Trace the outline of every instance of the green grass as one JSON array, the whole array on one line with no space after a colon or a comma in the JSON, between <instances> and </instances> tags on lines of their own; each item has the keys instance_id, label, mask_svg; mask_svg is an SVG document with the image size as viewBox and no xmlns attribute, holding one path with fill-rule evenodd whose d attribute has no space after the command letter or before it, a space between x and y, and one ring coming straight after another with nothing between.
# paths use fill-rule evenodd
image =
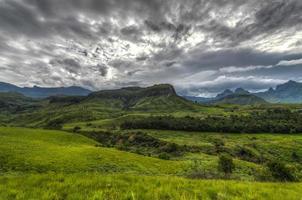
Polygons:
<instances>
[{"instance_id":1,"label":"green grass","mask_svg":"<svg viewBox=\"0 0 302 200\"><path fill-rule=\"evenodd\" d=\"M183 145L188 145L199 146L205 148L213 147L216 140L223 141L226 148L233 150L237 147L242 146L248 147L253 149L265 157L270 158L277 158L283 161L291 163L292 162L297 162L291 157L293 152L296 152L302 163L302 135L298 134L233 134L211 133L194 132L172 131L165 131L153 130L145 132L152 136L162 140L172 142Z\"/></svg>"},{"instance_id":2,"label":"green grass","mask_svg":"<svg viewBox=\"0 0 302 200\"><path fill-rule=\"evenodd\" d=\"M75 172L108 172L112 173L117 172L151 174L182 174L190 165L188 161L169 161L148 157L126 152L120 151L116 149L100 147L97 142L80 135L59 131L50 131L34 129L16 128L0 128L0 159L1 163L0 168L5 171L38 172L47 172L51 171L58 172L66 172L70 173Z\"/></svg>"},{"instance_id":3,"label":"green grass","mask_svg":"<svg viewBox=\"0 0 302 200\"><path fill-rule=\"evenodd\" d=\"M27 199L36 200L45 200L62 199L66 200L83 199L129 200L156 200L169 199L174 200L178 199L183 200L192 200L196 199L211 200L257 200L301 200L302 183L263 183L209 180L192 180L174 177L160 177L156 176L152 177L147 176L121 175L104 175L91 173L89 174L46 174L40 175L36 174L18 175L5 175L0 178L0 199L11 200L23 200Z\"/></svg>"},{"instance_id":4,"label":"green grass","mask_svg":"<svg viewBox=\"0 0 302 200\"><path fill-rule=\"evenodd\" d=\"M180 157L172 160L163 160L122 151L112 148L105 148L95 141L77 134L60 131L22 128L0 127L0 199L123 199L269 199L301 199L300 194L302 190L301 183L268 183L246 182L246 180L254 181L259 174L263 173L263 166L255 163L234 159L235 169L230 178L244 181L200 180L196 180L181 178L189 175L196 170L210 174L217 173L218 156L202 153L187 153ZM219 138L224 140L226 146L230 148L235 147L239 142L243 145L248 145L251 139L260 143L265 142L261 145L279 145L279 142L283 147L281 157L288 158L286 151L293 143L300 144L301 137L293 135L288 136L278 135L273 140L271 135L263 134L252 135L236 134L225 135L209 133L191 133L172 131L148 131L149 134L164 140L171 141L179 144L194 145L206 147L213 145L213 140Z\"/></svg>"},{"instance_id":5,"label":"green grass","mask_svg":"<svg viewBox=\"0 0 302 200\"><path fill-rule=\"evenodd\" d=\"M0 160L2 164L0 168L3 171L34 172L56 172L73 173L77 172L124 173L146 174L153 175L168 175L189 176L193 171L200 170L206 172L218 174L217 167L218 160L217 156L213 156L202 153L187 153L183 156L169 160L165 160L144 156L115 149L102 147L96 142L83 136L77 134L60 131L51 131L35 129L17 128L0 128ZM239 160L235 160L236 168L230 178L242 180L255 180L258 175L262 173L263 169L261 165ZM198 162L196 167L196 159Z\"/></svg>"}]
</instances>

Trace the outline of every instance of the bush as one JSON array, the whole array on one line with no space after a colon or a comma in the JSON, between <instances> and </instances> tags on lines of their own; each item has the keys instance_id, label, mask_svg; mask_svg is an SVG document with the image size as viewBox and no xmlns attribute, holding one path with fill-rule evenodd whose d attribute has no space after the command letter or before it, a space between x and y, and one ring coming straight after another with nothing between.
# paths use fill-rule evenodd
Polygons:
<instances>
[{"instance_id":1,"label":"bush","mask_svg":"<svg viewBox=\"0 0 302 200\"><path fill-rule=\"evenodd\" d=\"M161 159L166 160L170 160L170 155L166 153L163 153L159 154L158 158Z\"/></svg>"},{"instance_id":2,"label":"bush","mask_svg":"<svg viewBox=\"0 0 302 200\"><path fill-rule=\"evenodd\" d=\"M300 160L300 158L298 154L296 153L298 152L293 152L291 156L294 161L299 162Z\"/></svg>"},{"instance_id":3,"label":"bush","mask_svg":"<svg viewBox=\"0 0 302 200\"><path fill-rule=\"evenodd\" d=\"M283 163L278 161L272 161L267 164L268 168L270 171L272 175L276 180L281 181L285 181L283 182L290 181L294 181L296 180L290 169Z\"/></svg>"},{"instance_id":4,"label":"bush","mask_svg":"<svg viewBox=\"0 0 302 200\"><path fill-rule=\"evenodd\" d=\"M236 148L236 153L235 151L236 157L237 155L240 159L252 162L259 163L263 162L263 159L260 154L257 150L250 147L238 146Z\"/></svg>"},{"instance_id":5,"label":"bush","mask_svg":"<svg viewBox=\"0 0 302 200\"><path fill-rule=\"evenodd\" d=\"M177 153L179 149L177 145L178 144L172 143L168 143L162 147L161 148L162 151L169 153Z\"/></svg>"},{"instance_id":6,"label":"bush","mask_svg":"<svg viewBox=\"0 0 302 200\"><path fill-rule=\"evenodd\" d=\"M226 154L224 154L219 157L218 165L218 169L219 171L224 173L226 177L230 175L233 171L234 167L234 165L232 157Z\"/></svg>"},{"instance_id":7,"label":"bush","mask_svg":"<svg viewBox=\"0 0 302 200\"><path fill-rule=\"evenodd\" d=\"M82 129L80 128L82 127L76 126L73 128L73 132L77 133L78 132Z\"/></svg>"},{"instance_id":8,"label":"bush","mask_svg":"<svg viewBox=\"0 0 302 200\"><path fill-rule=\"evenodd\" d=\"M214 144L216 153L220 153L224 151L224 148L225 144L223 140L219 138L216 138L213 142Z\"/></svg>"}]
</instances>

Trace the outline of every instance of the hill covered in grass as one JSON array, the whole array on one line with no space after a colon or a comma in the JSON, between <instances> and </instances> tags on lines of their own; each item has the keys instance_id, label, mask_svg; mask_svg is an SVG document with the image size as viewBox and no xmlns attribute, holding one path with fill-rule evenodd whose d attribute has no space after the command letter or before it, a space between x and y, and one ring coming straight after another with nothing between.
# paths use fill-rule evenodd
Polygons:
<instances>
[{"instance_id":1,"label":"hill covered in grass","mask_svg":"<svg viewBox=\"0 0 302 200\"><path fill-rule=\"evenodd\" d=\"M147 134L168 142L172 141L180 145L197 146L207 149L212 146L214 150L212 153L193 152L168 160L150 157L128 152L123 149L109 148L98 142L77 134L59 131L19 128L2 128L0 130L0 199L141 199L190 199L198 198L215 199L219 198L230 199L299 199L301 190L301 183L267 183L247 182L257 180L257 176L262 176L266 169L262 165L251 160L245 161L238 159L234 159L235 168L230 178L246 181L200 180L206 178L215 178L214 174L219 175L217 164L218 160L218 153L217 148L232 150L236 153L236 144L249 145L244 143L256 142L256 146L260 145L262 139L270 141L270 135L254 135L255 139L250 136L233 135L220 137L216 134L208 134L192 133L188 135L184 132L164 132L152 131ZM281 151L282 159L292 159L290 156L293 139L300 144L301 136L294 136L288 137L280 135L270 142L264 142L262 149L268 153L270 148L274 148L276 152ZM277 148L273 145L278 141L283 148ZM223 145L218 147L218 139L223 140ZM289 161L293 166L297 161ZM245 149L245 152L258 151ZM247 157L254 154L245 154ZM197 179L189 179L184 177L189 177ZM135 138L129 137L130 141Z\"/></svg>"},{"instance_id":2,"label":"hill covered in grass","mask_svg":"<svg viewBox=\"0 0 302 200\"><path fill-rule=\"evenodd\" d=\"M39 100L33 100L28 97L28 100L35 103L27 103L21 95L15 97L15 101L26 102L17 108L23 112L10 112L11 118L11 123L20 126L42 127L53 128L60 128L64 123L80 121L89 121L122 116L126 113L138 112L143 113L147 112L150 113L184 112L198 111L202 106L193 103L177 95L173 87L170 85L162 84L144 88L135 87L101 91L92 93L86 97L78 96L57 96ZM36 109L28 109L28 105L36 106ZM10 102L3 98L3 104Z\"/></svg>"},{"instance_id":3,"label":"hill covered in grass","mask_svg":"<svg viewBox=\"0 0 302 200\"><path fill-rule=\"evenodd\" d=\"M0 172L21 172L26 173L30 172L41 173L49 172L64 173L88 172L111 173L128 173L161 175L162 174L184 174L186 167L188 170L189 163L185 161L171 161L148 157L111 148L103 147L97 142L81 135L69 133L61 131L52 131L35 129L17 128L2 128L0 130Z\"/></svg>"},{"instance_id":4,"label":"hill covered in grass","mask_svg":"<svg viewBox=\"0 0 302 200\"><path fill-rule=\"evenodd\" d=\"M144 88L136 87L122 88L117 90L113 90L101 91L90 94L87 99L88 101L99 100L99 99L119 101L122 109L143 110L160 110L183 109L194 109L194 105L190 102L183 98L177 95L173 86L166 84L159 85L155 85L150 87Z\"/></svg>"}]
</instances>

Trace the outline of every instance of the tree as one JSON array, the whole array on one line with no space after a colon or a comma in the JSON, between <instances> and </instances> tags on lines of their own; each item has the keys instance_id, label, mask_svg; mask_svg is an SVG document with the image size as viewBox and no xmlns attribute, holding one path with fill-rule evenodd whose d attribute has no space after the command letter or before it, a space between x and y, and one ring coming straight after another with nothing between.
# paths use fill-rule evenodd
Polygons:
<instances>
[{"instance_id":1,"label":"tree","mask_svg":"<svg viewBox=\"0 0 302 200\"><path fill-rule=\"evenodd\" d=\"M225 177L230 177L228 176L232 173L235 166L234 165L232 157L228 155L224 154L219 157L218 166L218 170L224 173L225 175Z\"/></svg>"}]
</instances>

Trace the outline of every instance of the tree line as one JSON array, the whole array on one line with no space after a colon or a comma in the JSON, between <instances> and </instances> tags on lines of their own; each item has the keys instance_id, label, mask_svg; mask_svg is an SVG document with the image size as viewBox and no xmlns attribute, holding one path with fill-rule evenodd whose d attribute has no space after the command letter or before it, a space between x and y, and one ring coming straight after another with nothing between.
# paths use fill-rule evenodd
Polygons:
<instances>
[{"instance_id":1,"label":"tree line","mask_svg":"<svg viewBox=\"0 0 302 200\"><path fill-rule=\"evenodd\" d=\"M127 120L121 124L121 129L146 129L169 130L197 131L208 132L242 133L302 133L302 116L299 112L294 112L288 109L282 108L276 108L272 109L268 109L264 111L257 111L246 114L223 116L207 116L203 118L199 118L188 116L184 117L164 116L152 116L145 118Z\"/></svg>"}]
</instances>

